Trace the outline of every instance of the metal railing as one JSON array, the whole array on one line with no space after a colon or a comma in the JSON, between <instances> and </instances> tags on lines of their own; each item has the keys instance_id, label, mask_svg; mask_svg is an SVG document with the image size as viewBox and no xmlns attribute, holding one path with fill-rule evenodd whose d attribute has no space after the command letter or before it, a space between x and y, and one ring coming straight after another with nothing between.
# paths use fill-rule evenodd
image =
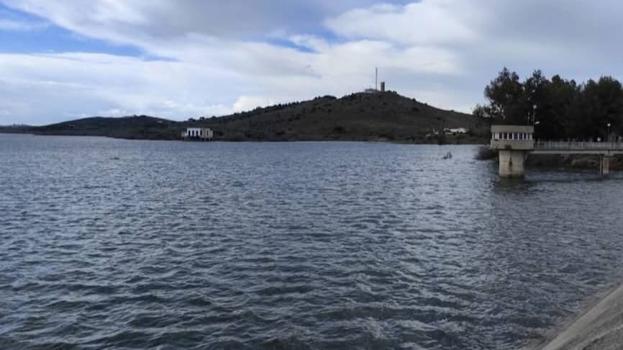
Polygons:
<instances>
[{"instance_id":1,"label":"metal railing","mask_svg":"<svg viewBox=\"0 0 623 350\"><path fill-rule=\"evenodd\" d=\"M610 150L617 151L623 151L623 142L593 142L571 141L536 141L534 145L534 150L541 150L545 151L550 150L573 151L591 150L600 151L606 151Z\"/></svg>"}]
</instances>

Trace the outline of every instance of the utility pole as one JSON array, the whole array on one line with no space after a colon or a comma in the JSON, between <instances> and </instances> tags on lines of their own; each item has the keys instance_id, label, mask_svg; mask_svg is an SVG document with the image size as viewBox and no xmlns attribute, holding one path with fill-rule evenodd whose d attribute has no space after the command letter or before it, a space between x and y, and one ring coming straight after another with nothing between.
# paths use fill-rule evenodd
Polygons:
<instances>
[{"instance_id":1,"label":"utility pole","mask_svg":"<svg viewBox=\"0 0 623 350\"><path fill-rule=\"evenodd\" d=\"M378 90L378 67L375 67L375 90L379 91Z\"/></svg>"}]
</instances>

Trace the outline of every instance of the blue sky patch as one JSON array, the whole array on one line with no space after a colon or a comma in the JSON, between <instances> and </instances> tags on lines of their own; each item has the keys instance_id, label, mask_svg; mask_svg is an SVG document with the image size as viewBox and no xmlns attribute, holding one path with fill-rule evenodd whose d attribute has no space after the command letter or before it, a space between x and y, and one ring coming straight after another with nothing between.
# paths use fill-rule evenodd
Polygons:
<instances>
[{"instance_id":1,"label":"blue sky patch","mask_svg":"<svg viewBox=\"0 0 623 350\"><path fill-rule=\"evenodd\" d=\"M122 45L112 44L106 41L81 36L51 23L43 19L20 11L14 10L0 4L0 23L7 23L11 25L0 26L0 53L54 53L75 52L100 53L124 56L154 58L140 48L129 45ZM11 28L12 24L17 28Z\"/></svg>"}]
</instances>

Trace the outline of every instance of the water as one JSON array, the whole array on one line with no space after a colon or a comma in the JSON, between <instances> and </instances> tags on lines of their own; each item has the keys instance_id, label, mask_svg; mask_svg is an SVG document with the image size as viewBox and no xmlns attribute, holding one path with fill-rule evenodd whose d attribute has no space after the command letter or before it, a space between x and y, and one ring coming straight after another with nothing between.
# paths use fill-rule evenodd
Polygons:
<instances>
[{"instance_id":1,"label":"water","mask_svg":"<svg viewBox=\"0 0 623 350\"><path fill-rule=\"evenodd\" d=\"M526 182L499 181L494 164L474 161L474 146L422 146L364 143L198 143L127 141L109 139L0 135L0 349L127 349L131 348L268 349L404 348L409 349L512 349L542 338L547 330L579 310L583 299L622 278L623 182L619 176L602 182L594 172L575 173L531 171ZM451 160L440 160L450 150L454 156Z\"/></svg>"}]
</instances>

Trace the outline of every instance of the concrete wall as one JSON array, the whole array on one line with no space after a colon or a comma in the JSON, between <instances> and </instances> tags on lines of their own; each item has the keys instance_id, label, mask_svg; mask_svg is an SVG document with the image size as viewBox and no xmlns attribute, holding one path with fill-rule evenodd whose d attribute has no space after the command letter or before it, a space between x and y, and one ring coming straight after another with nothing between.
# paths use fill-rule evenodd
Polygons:
<instances>
[{"instance_id":1,"label":"concrete wall","mask_svg":"<svg viewBox=\"0 0 623 350\"><path fill-rule=\"evenodd\" d=\"M497 140L493 139L495 140L491 140L491 146L490 144L491 149L498 150L506 149L519 150L523 150L530 151L534 149L535 144L534 140Z\"/></svg>"},{"instance_id":2,"label":"concrete wall","mask_svg":"<svg viewBox=\"0 0 623 350\"><path fill-rule=\"evenodd\" d=\"M504 150L499 150L499 175L502 177L523 177L525 174L525 163L527 152L522 151Z\"/></svg>"},{"instance_id":3,"label":"concrete wall","mask_svg":"<svg viewBox=\"0 0 623 350\"><path fill-rule=\"evenodd\" d=\"M610 173L610 165L611 157L609 156L602 156L600 160L600 174L603 176L608 176Z\"/></svg>"},{"instance_id":4,"label":"concrete wall","mask_svg":"<svg viewBox=\"0 0 623 350\"><path fill-rule=\"evenodd\" d=\"M534 149L535 143L533 135L534 135L534 126L516 125L492 125L491 128L492 138L490 147L495 150L522 150L529 151Z\"/></svg>"}]
</instances>

